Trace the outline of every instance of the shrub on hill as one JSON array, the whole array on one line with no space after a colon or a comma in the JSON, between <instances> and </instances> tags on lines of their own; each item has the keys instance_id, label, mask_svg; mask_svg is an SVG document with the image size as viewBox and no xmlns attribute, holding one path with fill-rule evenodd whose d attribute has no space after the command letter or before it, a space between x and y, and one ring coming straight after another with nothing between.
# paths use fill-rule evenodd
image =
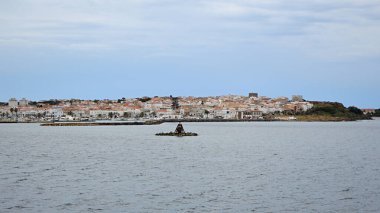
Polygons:
<instances>
[{"instance_id":1,"label":"shrub on hill","mask_svg":"<svg viewBox=\"0 0 380 213\"><path fill-rule=\"evenodd\" d=\"M145 102L149 101L152 99L149 97L141 97L143 98L138 98L136 99L144 103Z\"/></svg>"},{"instance_id":2,"label":"shrub on hill","mask_svg":"<svg viewBox=\"0 0 380 213\"><path fill-rule=\"evenodd\" d=\"M374 114L373 115L373 116L378 117L380 117L380 109L376 109Z\"/></svg>"},{"instance_id":3,"label":"shrub on hill","mask_svg":"<svg viewBox=\"0 0 380 213\"><path fill-rule=\"evenodd\" d=\"M60 101L59 100L51 99L53 100L39 101L39 103L51 105L56 105L60 104Z\"/></svg>"},{"instance_id":4,"label":"shrub on hill","mask_svg":"<svg viewBox=\"0 0 380 213\"><path fill-rule=\"evenodd\" d=\"M357 107L351 106L347 108L341 103L335 102L311 102L313 103L313 107L304 114L309 115L319 115L337 117L346 118L351 120L362 119L367 119L370 118L364 115L363 114L362 110L358 109Z\"/></svg>"},{"instance_id":5,"label":"shrub on hill","mask_svg":"<svg viewBox=\"0 0 380 213\"><path fill-rule=\"evenodd\" d=\"M354 114L359 115L363 115L363 111L360 109L356 107L352 106L350 106L349 108L348 106L348 111Z\"/></svg>"}]
</instances>

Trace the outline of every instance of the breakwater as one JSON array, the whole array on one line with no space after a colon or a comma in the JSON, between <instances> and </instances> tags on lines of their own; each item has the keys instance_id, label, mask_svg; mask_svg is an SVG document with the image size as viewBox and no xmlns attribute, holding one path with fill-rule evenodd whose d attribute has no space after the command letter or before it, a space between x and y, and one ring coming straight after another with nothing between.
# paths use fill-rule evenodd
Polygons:
<instances>
[{"instance_id":1,"label":"breakwater","mask_svg":"<svg viewBox=\"0 0 380 213\"><path fill-rule=\"evenodd\" d=\"M263 122L274 121L278 121L280 120L268 119L163 119L162 122Z\"/></svg>"},{"instance_id":2,"label":"breakwater","mask_svg":"<svg viewBox=\"0 0 380 213\"><path fill-rule=\"evenodd\" d=\"M47 123L43 123L39 125L43 126L112 126L131 125L157 125L163 123L162 121L157 121L153 120L155 121L143 121L125 122L61 122Z\"/></svg>"}]
</instances>

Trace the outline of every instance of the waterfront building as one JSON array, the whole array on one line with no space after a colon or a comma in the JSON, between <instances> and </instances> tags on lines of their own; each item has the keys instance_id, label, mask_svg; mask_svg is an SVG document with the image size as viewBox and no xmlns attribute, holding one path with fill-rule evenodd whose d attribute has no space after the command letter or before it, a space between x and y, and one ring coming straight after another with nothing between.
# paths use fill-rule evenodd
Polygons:
<instances>
[{"instance_id":1,"label":"waterfront building","mask_svg":"<svg viewBox=\"0 0 380 213\"><path fill-rule=\"evenodd\" d=\"M232 109L216 109L214 112L216 118L229 119L234 119L236 116L236 110ZM213 118L211 117L209 116L209 118Z\"/></svg>"},{"instance_id":2,"label":"waterfront building","mask_svg":"<svg viewBox=\"0 0 380 213\"><path fill-rule=\"evenodd\" d=\"M253 110L244 110L238 111L236 115L237 119L260 119L262 116L262 111L261 111L257 109Z\"/></svg>"}]
</instances>

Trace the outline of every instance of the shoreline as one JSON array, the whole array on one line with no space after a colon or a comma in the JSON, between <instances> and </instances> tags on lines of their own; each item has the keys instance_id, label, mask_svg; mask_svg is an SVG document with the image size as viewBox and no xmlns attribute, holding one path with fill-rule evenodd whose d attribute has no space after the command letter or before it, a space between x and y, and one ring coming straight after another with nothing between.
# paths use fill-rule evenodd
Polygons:
<instances>
[{"instance_id":1,"label":"shoreline","mask_svg":"<svg viewBox=\"0 0 380 213\"><path fill-rule=\"evenodd\" d=\"M373 120L377 118L375 117L368 119L352 119L335 117L331 117L327 119L326 118L322 119L302 119L292 120L270 119L256 119L258 120L250 119L166 119L158 120L136 121L106 121L100 122L77 121L69 122L65 121L57 122L27 122L5 121L0 121L0 124L15 124L22 123L27 124L25 123L32 124L40 124L40 126L111 126L134 125L158 125L164 123L176 123L180 122L191 123L203 123L210 122L208 123L237 122L350 122L364 120Z\"/></svg>"}]
</instances>

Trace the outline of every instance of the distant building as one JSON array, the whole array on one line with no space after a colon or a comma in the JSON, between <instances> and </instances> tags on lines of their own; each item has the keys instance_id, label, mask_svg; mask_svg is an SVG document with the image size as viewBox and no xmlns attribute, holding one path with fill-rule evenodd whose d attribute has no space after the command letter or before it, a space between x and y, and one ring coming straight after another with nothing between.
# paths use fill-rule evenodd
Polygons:
<instances>
[{"instance_id":1,"label":"distant building","mask_svg":"<svg viewBox=\"0 0 380 213\"><path fill-rule=\"evenodd\" d=\"M274 101L282 104L285 104L289 102L289 99L286 97L280 97L273 99Z\"/></svg>"},{"instance_id":2,"label":"distant building","mask_svg":"<svg viewBox=\"0 0 380 213\"><path fill-rule=\"evenodd\" d=\"M19 106L28 106L28 100L27 100L24 98L22 98L19 102Z\"/></svg>"},{"instance_id":3,"label":"distant building","mask_svg":"<svg viewBox=\"0 0 380 213\"><path fill-rule=\"evenodd\" d=\"M8 106L11 108L17 108L18 107L18 103L17 99L13 98L11 98L10 100L9 98Z\"/></svg>"},{"instance_id":4,"label":"distant building","mask_svg":"<svg viewBox=\"0 0 380 213\"><path fill-rule=\"evenodd\" d=\"M250 98L253 97L257 98L258 97L258 93L249 93L249 96Z\"/></svg>"},{"instance_id":5,"label":"distant building","mask_svg":"<svg viewBox=\"0 0 380 213\"><path fill-rule=\"evenodd\" d=\"M364 114L374 114L376 111L376 109L360 109L362 110Z\"/></svg>"},{"instance_id":6,"label":"distant building","mask_svg":"<svg viewBox=\"0 0 380 213\"><path fill-rule=\"evenodd\" d=\"M300 102L304 101L303 96L301 95L293 95L292 97L292 101L295 102Z\"/></svg>"}]
</instances>

